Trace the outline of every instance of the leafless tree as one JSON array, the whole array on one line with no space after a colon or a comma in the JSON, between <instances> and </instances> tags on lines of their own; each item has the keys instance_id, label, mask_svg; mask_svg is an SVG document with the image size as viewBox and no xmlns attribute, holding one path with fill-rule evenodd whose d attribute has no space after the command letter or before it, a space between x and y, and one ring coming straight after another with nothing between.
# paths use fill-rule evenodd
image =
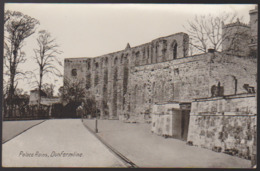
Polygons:
<instances>
[{"instance_id":1,"label":"leafless tree","mask_svg":"<svg viewBox=\"0 0 260 171\"><path fill-rule=\"evenodd\" d=\"M62 53L58 49L59 46L56 44L55 39L52 38L50 33L45 30L41 30L40 32L39 30L39 35L37 39L38 48L33 50L35 54L34 58L39 68L39 80L37 81L38 87L39 92L40 92L42 88L43 80L44 75L49 74L53 75L51 76L56 76L61 77L62 75L57 66L62 66L62 62L60 60L57 56L57 55ZM40 98L40 94L39 97ZM40 99L39 100L40 103Z\"/></svg>"},{"instance_id":2,"label":"leafless tree","mask_svg":"<svg viewBox=\"0 0 260 171\"><path fill-rule=\"evenodd\" d=\"M24 73L18 69L19 64L23 63L26 61L25 54L22 50L22 47L24 43L25 39L32 35L35 31L36 27L39 23L38 20L35 19L31 17L20 12L14 11L5 11L4 24L4 67L5 69L4 74L9 77L9 81L8 96L9 99L13 99L14 93L18 83L18 79L22 79L17 77L20 75L23 75Z\"/></svg>"},{"instance_id":3,"label":"leafless tree","mask_svg":"<svg viewBox=\"0 0 260 171\"><path fill-rule=\"evenodd\" d=\"M227 30L226 32L222 32L222 29L224 22L225 24L234 22L238 15L229 13L224 13L218 16L208 15L195 16L193 20L189 21L187 25L183 27L187 30L188 34L189 32L190 39L189 43L192 49L193 53L203 53L207 52L207 49L211 48L216 50L217 51L221 51L222 49L222 43L230 36L231 32L231 31ZM242 20L242 18L239 19Z\"/></svg>"}]
</instances>

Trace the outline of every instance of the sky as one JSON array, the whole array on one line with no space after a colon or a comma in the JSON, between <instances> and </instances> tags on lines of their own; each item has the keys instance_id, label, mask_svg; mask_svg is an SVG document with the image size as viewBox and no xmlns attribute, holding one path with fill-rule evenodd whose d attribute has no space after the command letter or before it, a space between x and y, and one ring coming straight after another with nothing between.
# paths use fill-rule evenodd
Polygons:
<instances>
[{"instance_id":1,"label":"sky","mask_svg":"<svg viewBox=\"0 0 260 171\"><path fill-rule=\"evenodd\" d=\"M31 36L25 40L25 45L22 50L26 53L27 62L21 65L22 71L29 71L37 69L36 62L31 58L34 56L33 49L37 48L36 43L37 33L40 30L48 30L59 45L59 50L64 52L58 56L62 61L66 58L81 57L94 57L124 49L128 42L132 47L149 42L159 37L170 35L179 32L185 32L184 25L186 25L188 20L192 20L195 15L218 15L225 12L237 13L238 17L243 17L243 22L249 23L249 10L254 9L255 5L251 4L213 4L209 5L203 4L41 4L25 3L21 4L17 3L5 3L5 10L19 11L23 13L39 20L40 24L37 28L37 32ZM55 95L59 87L63 85L63 78L45 77L43 83L51 83L55 84ZM17 88L23 88L26 92L32 90L35 86L25 81L20 81ZM60 67L61 72L63 73L63 68Z\"/></svg>"}]
</instances>

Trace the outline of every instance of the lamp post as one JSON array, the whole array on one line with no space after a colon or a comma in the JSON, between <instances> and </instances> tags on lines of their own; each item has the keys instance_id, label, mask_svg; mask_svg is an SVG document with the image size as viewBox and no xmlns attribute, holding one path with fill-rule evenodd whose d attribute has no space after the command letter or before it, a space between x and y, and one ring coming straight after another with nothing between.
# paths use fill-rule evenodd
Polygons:
<instances>
[{"instance_id":1,"label":"lamp post","mask_svg":"<svg viewBox=\"0 0 260 171\"><path fill-rule=\"evenodd\" d=\"M96 112L96 118L95 123L96 121L95 128L95 132L98 133L98 104L97 106L99 99L100 101L100 97L99 94L97 94L96 99L97 99L95 105L96 110L95 108Z\"/></svg>"},{"instance_id":2,"label":"lamp post","mask_svg":"<svg viewBox=\"0 0 260 171\"><path fill-rule=\"evenodd\" d=\"M98 125L98 121L96 116L95 125L95 132L98 133L98 127L97 129Z\"/></svg>"},{"instance_id":3,"label":"lamp post","mask_svg":"<svg viewBox=\"0 0 260 171\"><path fill-rule=\"evenodd\" d=\"M95 132L98 133L98 121L97 116L98 118L97 113L97 105L95 105L96 107L95 111L96 113L95 126Z\"/></svg>"}]
</instances>

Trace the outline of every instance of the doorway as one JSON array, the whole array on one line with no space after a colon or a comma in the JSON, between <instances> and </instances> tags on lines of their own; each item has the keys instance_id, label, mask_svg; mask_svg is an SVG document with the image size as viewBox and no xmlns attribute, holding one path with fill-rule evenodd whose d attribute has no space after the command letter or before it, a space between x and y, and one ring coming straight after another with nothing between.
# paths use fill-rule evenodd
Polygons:
<instances>
[{"instance_id":1,"label":"doorway","mask_svg":"<svg viewBox=\"0 0 260 171\"><path fill-rule=\"evenodd\" d=\"M173 138L179 139L185 141L187 140L189 124L190 112L190 110L184 109L177 109L173 108L172 111L172 134Z\"/></svg>"}]
</instances>

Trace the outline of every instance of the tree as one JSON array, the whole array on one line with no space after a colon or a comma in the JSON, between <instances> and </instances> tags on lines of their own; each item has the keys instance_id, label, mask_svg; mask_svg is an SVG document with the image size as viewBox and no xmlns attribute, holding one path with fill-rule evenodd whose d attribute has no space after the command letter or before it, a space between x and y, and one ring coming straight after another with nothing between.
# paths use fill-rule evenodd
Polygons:
<instances>
[{"instance_id":1,"label":"tree","mask_svg":"<svg viewBox=\"0 0 260 171\"><path fill-rule=\"evenodd\" d=\"M63 93L63 89L64 89L62 85L58 90L58 97L62 98Z\"/></svg>"},{"instance_id":2,"label":"tree","mask_svg":"<svg viewBox=\"0 0 260 171\"><path fill-rule=\"evenodd\" d=\"M61 77L62 75L57 66L58 65L62 66L62 64L58 57L55 55L61 54L61 50L60 52L58 49L59 46L55 43L55 39L52 38L50 33L45 30L41 30L40 32L39 30L39 35L37 39L38 48L33 50L35 54L34 59L35 59L37 64L39 67L39 81L36 81L38 85L39 93L42 89L42 83L44 75L49 74ZM39 98L39 102L40 104L40 100Z\"/></svg>"},{"instance_id":3,"label":"tree","mask_svg":"<svg viewBox=\"0 0 260 171\"><path fill-rule=\"evenodd\" d=\"M54 89L55 85L54 84L50 84L46 83L42 85L43 92L44 91L47 95L47 97L53 97L54 95Z\"/></svg>"},{"instance_id":4,"label":"tree","mask_svg":"<svg viewBox=\"0 0 260 171\"><path fill-rule=\"evenodd\" d=\"M31 17L20 12L14 11L7 11L5 12L4 23L4 28L5 32L4 41L4 64L6 71L3 73L9 77L8 99L13 99L14 93L16 88L18 84L18 80L22 78L17 77L23 75L24 75L24 73L18 69L19 64L26 62L25 53L21 50L24 43L25 39L32 35L35 31L36 26L39 24L39 21Z\"/></svg>"},{"instance_id":5,"label":"tree","mask_svg":"<svg viewBox=\"0 0 260 171\"><path fill-rule=\"evenodd\" d=\"M89 114L92 116L96 116L97 113L100 113L99 109L97 109L97 103L94 96L92 94L88 93L83 83L83 81L75 80L71 80L67 78L64 78L64 84L63 86L59 88L59 93L63 102L63 104L82 104L83 101L84 105L84 112L85 114Z\"/></svg>"},{"instance_id":6,"label":"tree","mask_svg":"<svg viewBox=\"0 0 260 171\"><path fill-rule=\"evenodd\" d=\"M11 17L11 13L14 13L12 12L8 10L7 10L4 15L4 25Z\"/></svg>"},{"instance_id":7,"label":"tree","mask_svg":"<svg viewBox=\"0 0 260 171\"><path fill-rule=\"evenodd\" d=\"M63 87L62 87L58 90L61 91L61 97L63 102L67 104L67 103L74 102L84 102L84 101L86 97L86 90L84 86L83 81L73 81L67 78L64 78L64 83Z\"/></svg>"},{"instance_id":8,"label":"tree","mask_svg":"<svg viewBox=\"0 0 260 171\"><path fill-rule=\"evenodd\" d=\"M232 30L227 30L224 32L222 32L222 27L225 23L229 23L234 22L237 16L236 14L226 13L221 14L223 15L217 16L210 15L204 16L206 15L198 16L196 15L192 21L188 21L188 25L183 27L188 31L190 38L189 44L190 42L191 48L190 50L193 54L193 52L197 53L199 52L206 53L209 48L215 49L217 51L221 51L222 49L222 45L224 40L228 39L232 32Z\"/></svg>"}]
</instances>

